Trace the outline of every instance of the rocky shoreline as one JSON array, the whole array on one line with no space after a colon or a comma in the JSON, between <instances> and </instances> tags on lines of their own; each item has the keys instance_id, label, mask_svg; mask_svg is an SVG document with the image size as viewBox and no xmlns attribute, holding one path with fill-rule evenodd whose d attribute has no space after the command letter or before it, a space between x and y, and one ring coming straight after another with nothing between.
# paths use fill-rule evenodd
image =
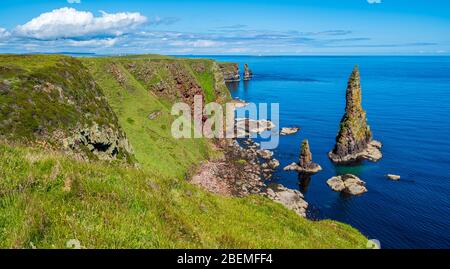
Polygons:
<instances>
[{"instance_id":1,"label":"rocky shoreline","mask_svg":"<svg viewBox=\"0 0 450 269\"><path fill-rule=\"evenodd\" d=\"M261 195L281 204L297 213L300 217L306 217L306 211L308 204L304 199L303 195L297 190L288 189L281 185L277 184L266 185L265 181L271 178L276 168L280 165L278 161L272 157L274 153L260 148L259 144L249 139L243 139L240 145L236 139L223 139L216 142L218 149L224 152L224 157L203 163L192 178L191 183L198 185L214 193L227 196L242 197L253 194Z\"/></svg>"}]
</instances>

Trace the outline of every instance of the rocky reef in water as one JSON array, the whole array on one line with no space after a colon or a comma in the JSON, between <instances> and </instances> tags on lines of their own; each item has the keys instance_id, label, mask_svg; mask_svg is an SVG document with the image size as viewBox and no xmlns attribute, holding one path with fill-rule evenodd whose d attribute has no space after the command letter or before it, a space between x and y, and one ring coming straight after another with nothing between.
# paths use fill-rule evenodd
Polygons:
<instances>
[{"instance_id":1,"label":"rocky reef in water","mask_svg":"<svg viewBox=\"0 0 450 269\"><path fill-rule=\"evenodd\" d=\"M246 81L251 80L253 76L253 74L252 70L249 69L248 64L244 64L244 75L243 80Z\"/></svg>"},{"instance_id":2,"label":"rocky reef in water","mask_svg":"<svg viewBox=\"0 0 450 269\"><path fill-rule=\"evenodd\" d=\"M366 113L363 109L361 104L362 98L362 94L360 80L360 73L356 64L349 79L346 94L346 103L345 114L341 120L338 134L336 138L336 143L334 148L328 155L331 160L335 163L341 164L350 163L362 160L378 161L382 156L380 149L382 145L380 142L372 140L372 133L368 124L367 125Z\"/></svg>"},{"instance_id":3,"label":"rocky reef in water","mask_svg":"<svg viewBox=\"0 0 450 269\"><path fill-rule=\"evenodd\" d=\"M312 160L312 154L310 150L309 142L305 139L302 143L301 148L301 150L298 163L293 163L284 168L285 171L297 171L301 173L310 174L314 174L322 170L321 166L316 163L315 164Z\"/></svg>"}]
</instances>

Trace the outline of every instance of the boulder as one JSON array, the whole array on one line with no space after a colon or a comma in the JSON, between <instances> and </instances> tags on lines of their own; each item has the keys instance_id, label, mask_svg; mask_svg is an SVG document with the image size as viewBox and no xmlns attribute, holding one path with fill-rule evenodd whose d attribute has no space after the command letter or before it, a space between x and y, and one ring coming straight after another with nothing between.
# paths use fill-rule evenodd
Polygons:
<instances>
[{"instance_id":1,"label":"boulder","mask_svg":"<svg viewBox=\"0 0 450 269\"><path fill-rule=\"evenodd\" d=\"M271 159L273 155L273 152L269 150L267 150L261 149L263 150L258 150L257 152L258 156L259 156L264 159Z\"/></svg>"},{"instance_id":2,"label":"boulder","mask_svg":"<svg viewBox=\"0 0 450 269\"><path fill-rule=\"evenodd\" d=\"M271 160L267 163L270 168L274 169L280 166L280 162L278 160L274 159Z\"/></svg>"},{"instance_id":3,"label":"boulder","mask_svg":"<svg viewBox=\"0 0 450 269\"><path fill-rule=\"evenodd\" d=\"M300 191L286 188L284 186L277 184L272 184L266 189L265 195L272 200L279 203L283 205L287 208L292 210L302 217L306 217L306 211L308 204L304 199L303 195Z\"/></svg>"},{"instance_id":4,"label":"boulder","mask_svg":"<svg viewBox=\"0 0 450 269\"><path fill-rule=\"evenodd\" d=\"M286 136L284 135L289 135L297 133L300 129L301 128L295 127L283 127L280 132L280 135Z\"/></svg>"},{"instance_id":5,"label":"boulder","mask_svg":"<svg viewBox=\"0 0 450 269\"><path fill-rule=\"evenodd\" d=\"M365 186L365 182L360 179L354 175L350 174L346 174L346 175L337 176L333 177L328 180L327 181L327 185L333 190L337 192L344 192L351 195L360 195L368 191L366 187Z\"/></svg>"},{"instance_id":6,"label":"boulder","mask_svg":"<svg viewBox=\"0 0 450 269\"><path fill-rule=\"evenodd\" d=\"M401 176L392 174L387 174L386 177L391 180L396 181L400 180L401 178Z\"/></svg>"},{"instance_id":7,"label":"boulder","mask_svg":"<svg viewBox=\"0 0 450 269\"><path fill-rule=\"evenodd\" d=\"M236 129L237 137L240 138L249 136L252 134L259 134L272 129L275 128L275 124L269 120L256 120L245 118L237 118L236 121Z\"/></svg>"}]
</instances>

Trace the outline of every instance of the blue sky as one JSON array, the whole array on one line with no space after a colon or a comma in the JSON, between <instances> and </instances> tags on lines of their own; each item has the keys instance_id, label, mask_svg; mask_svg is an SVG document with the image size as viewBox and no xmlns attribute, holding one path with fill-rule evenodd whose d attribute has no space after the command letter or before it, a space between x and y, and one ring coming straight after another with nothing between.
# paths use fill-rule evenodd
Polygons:
<instances>
[{"instance_id":1,"label":"blue sky","mask_svg":"<svg viewBox=\"0 0 450 269\"><path fill-rule=\"evenodd\" d=\"M450 55L450 0L322 0L232 1L179 1L171 0L157 1L129 0L125 1L103 0L1 0L0 5L0 53L65 52L90 52L102 54L134 53L184 54L309 55Z\"/></svg>"}]
</instances>

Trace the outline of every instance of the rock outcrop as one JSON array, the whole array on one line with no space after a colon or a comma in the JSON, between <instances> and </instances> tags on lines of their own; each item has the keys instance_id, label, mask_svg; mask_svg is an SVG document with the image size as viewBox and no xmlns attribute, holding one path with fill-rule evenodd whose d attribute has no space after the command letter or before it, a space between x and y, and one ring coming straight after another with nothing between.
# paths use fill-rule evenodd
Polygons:
<instances>
[{"instance_id":1,"label":"rock outcrop","mask_svg":"<svg viewBox=\"0 0 450 269\"><path fill-rule=\"evenodd\" d=\"M253 76L253 74L252 69L251 71L248 67L248 64L244 64L244 73L243 80L246 81L251 80Z\"/></svg>"},{"instance_id":2,"label":"rock outcrop","mask_svg":"<svg viewBox=\"0 0 450 269\"><path fill-rule=\"evenodd\" d=\"M269 186L264 194L266 196L272 200L279 203L283 205L287 208L292 210L302 217L306 217L306 211L308 204L304 199L303 195L300 191L286 188L284 186L277 184L273 184Z\"/></svg>"},{"instance_id":3,"label":"rock outcrop","mask_svg":"<svg viewBox=\"0 0 450 269\"><path fill-rule=\"evenodd\" d=\"M239 82L240 80L239 68L237 64L220 63L220 68L222 71L224 79L224 81L228 83L233 82Z\"/></svg>"},{"instance_id":4,"label":"rock outcrop","mask_svg":"<svg viewBox=\"0 0 450 269\"><path fill-rule=\"evenodd\" d=\"M372 133L367 123L366 114L361 105L362 98L359 69L356 65L349 79L349 80L346 92L346 103L345 114L341 120L338 134L336 138L336 144L333 150L328 154L330 159L335 163L344 164L366 159L366 160L375 161L381 159L382 155L380 149L381 147L381 143L372 140Z\"/></svg>"},{"instance_id":5,"label":"rock outcrop","mask_svg":"<svg viewBox=\"0 0 450 269\"><path fill-rule=\"evenodd\" d=\"M328 186L334 191L339 192L343 192L352 195L359 195L364 193L368 191L366 187L365 186L365 182L360 179L354 175L350 174L345 174L347 175L338 176L330 178L327 182Z\"/></svg>"},{"instance_id":6,"label":"rock outcrop","mask_svg":"<svg viewBox=\"0 0 450 269\"><path fill-rule=\"evenodd\" d=\"M237 118L235 128L237 137L240 138L247 137L253 134L259 134L273 129L276 127L274 123L269 120L262 119L260 120L256 120L245 118Z\"/></svg>"},{"instance_id":7,"label":"rock outcrop","mask_svg":"<svg viewBox=\"0 0 450 269\"><path fill-rule=\"evenodd\" d=\"M401 179L401 176L392 174L389 174L385 175L387 178L393 181L397 181Z\"/></svg>"},{"instance_id":8,"label":"rock outcrop","mask_svg":"<svg viewBox=\"0 0 450 269\"><path fill-rule=\"evenodd\" d=\"M282 129L281 127L280 135L285 136L285 135L289 135L297 133L300 129L301 128L295 127L283 127Z\"/></svg>"},{"instance_id":9,"label":"rock outcrop","mask_svg":"<svg viewBox=\"0 0 450 269\"><path fill-rule=\"evenodd\" d=\"M302 142L300 155L298 163L293 163L283 169L286 171L297 171L301 173L310 174L314 174L322 170L321 166L316 163L315 164L312 160L312 153L311 153L308 140L306 140L306 139Z\"/></svg>"},{"instance_id":10,"label":"rock outcrop","mask_svg":"<svg viewBox=\"0 0 450 269\"><path fill-rule=\"evenodd\" d=\"M102 127L95 123L91 127L79 128L75 131L73 136L63 139L63 148L71 152L81 153L78 155L88 159L95 157L101 160L113 160L118 158L122 154L133 154L133 151L124 133L120 129L118 130L110 126L104 126Z\"/></svg>"}]
</instances>

